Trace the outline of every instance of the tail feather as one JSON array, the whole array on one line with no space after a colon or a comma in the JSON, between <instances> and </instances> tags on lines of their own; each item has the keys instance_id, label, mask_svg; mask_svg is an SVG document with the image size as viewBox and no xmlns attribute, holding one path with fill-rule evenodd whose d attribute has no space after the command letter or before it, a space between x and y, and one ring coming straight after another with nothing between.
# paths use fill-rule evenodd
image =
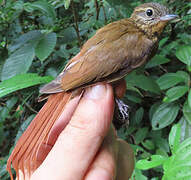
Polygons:
<instances>
[{"instance_id":1,"label":"tail feather","mask_svg":"<svg viewBox=\"0 0 191 180\"><path fill-rule=\"evenodd\" d=\"M34 170L38 168L39 165L37 161L37 157L38 151L40 147L43 142L46 142L52 127L57 119L58 119L63 110L65 105L69 100L71 97L71 93L58 93L56 94L50 95L47 102L46 103L33 120L29 126L23 134L18 141L9 158L7 162L7 169L10 174L11 178L11 180L13 180L13 176L11 170L11 165L12 163L14 169L15 169L18 180L19 180L19 171L23 171L22 172L25 177L26 171L28 175L30 178L30 176Z\"/></svg>"}]
</instances>

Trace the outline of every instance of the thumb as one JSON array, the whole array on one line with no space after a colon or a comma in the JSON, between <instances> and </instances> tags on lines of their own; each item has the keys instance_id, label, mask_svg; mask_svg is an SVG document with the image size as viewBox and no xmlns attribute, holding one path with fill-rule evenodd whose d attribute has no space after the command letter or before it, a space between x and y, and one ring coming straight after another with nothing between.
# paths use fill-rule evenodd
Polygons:
<instances>
[{"instance_id":1,"label":"thumb","mask_svg":"<svg viewBox=\"0 0 191 180\"><path fill-rule=\"evenodd\" d=\"M79 104L70 121L66 127L61 133L58 138L54 146L47 157L44 162L38 170L45 172L40 174L46 174L46 179L60 179L81 180L84 176L90 165L92 161L96 155L102 143L104 137L107 133L109 129L113 116L114 103L113 98L113 91L111 86L107 84L97 84L97 85L86 89L86 90Z\"/></svg>"}]
</instances>

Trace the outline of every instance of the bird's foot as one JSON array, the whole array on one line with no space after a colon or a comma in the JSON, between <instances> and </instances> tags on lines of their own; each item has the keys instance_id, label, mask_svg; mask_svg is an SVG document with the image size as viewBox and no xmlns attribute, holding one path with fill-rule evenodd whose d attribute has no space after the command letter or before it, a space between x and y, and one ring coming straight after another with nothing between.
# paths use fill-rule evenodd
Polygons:
<instances>
[{"instance_id":1,"label":"bird's foot","mask_svg":"<svg viewBox=\"0 0 191 180\"><path fill-rule=\"evenodd\" d=\"M121 100L117 98L115 98L115 102L117 106L116 105L115 112L115 119L116 119L114 123L115 124L117 124L121 126L128 126L129 122L129 106L127 105Z\"/></svg>"}]
</instances>

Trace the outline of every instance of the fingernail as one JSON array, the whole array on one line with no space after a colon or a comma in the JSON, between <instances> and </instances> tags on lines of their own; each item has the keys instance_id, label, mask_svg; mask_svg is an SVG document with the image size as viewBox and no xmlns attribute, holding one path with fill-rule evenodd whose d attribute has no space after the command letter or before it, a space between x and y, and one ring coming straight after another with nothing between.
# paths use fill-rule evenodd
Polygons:
<instances>
[{"instance_id":1,"label":"fingernail","mask_svg":"<svg viewBox=\"0 0 191 180\"><path fill-rule=\"evenodd\" d=\"M100 179L109 180L113 180L112 174L109 174L109 172L101 168L97 168L94 170L90 171L90 172L85 179L88 180L96 180Z\"/></svg>"},{"instance_id":2,"label":"fingernail","mask_svg":"<svg viewBox=\"0 0 191 180\"><path fill-rule=\"evenodd\" d=\"M104 97L106 92L106 86L102 84L97 84L99 85L96 85L86 89L84 96L84 97L92 99L99 99Z\"/></svg>"}]
</instances>

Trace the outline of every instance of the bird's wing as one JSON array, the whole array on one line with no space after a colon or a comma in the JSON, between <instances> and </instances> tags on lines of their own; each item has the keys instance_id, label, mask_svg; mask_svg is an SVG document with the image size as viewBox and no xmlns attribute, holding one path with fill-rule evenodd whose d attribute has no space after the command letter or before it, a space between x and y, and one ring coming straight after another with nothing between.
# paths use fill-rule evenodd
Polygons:
<instances>
[{"instance_id":1,"label":"bird's wing","mask_svg":"<svg viewBox=\"0 0 191 180\"><path fill-rule=\"evenodd\" d=\"M70 60L63 71L55 80L50 83L46 85L41 89L41 93L52 93L71 90L79 87L83 87L100 81L108 81L110 82L120 75L119 73L126 71L125 73L129 72L133 69L142 64L145 58L149 53L153 46L153 42L146 37L142 32L138 30L132 22L126 20L122 20L109 24L101 29L90 39L86 42L81 50L75 57Z\"/></svg>"}]
</instances>

